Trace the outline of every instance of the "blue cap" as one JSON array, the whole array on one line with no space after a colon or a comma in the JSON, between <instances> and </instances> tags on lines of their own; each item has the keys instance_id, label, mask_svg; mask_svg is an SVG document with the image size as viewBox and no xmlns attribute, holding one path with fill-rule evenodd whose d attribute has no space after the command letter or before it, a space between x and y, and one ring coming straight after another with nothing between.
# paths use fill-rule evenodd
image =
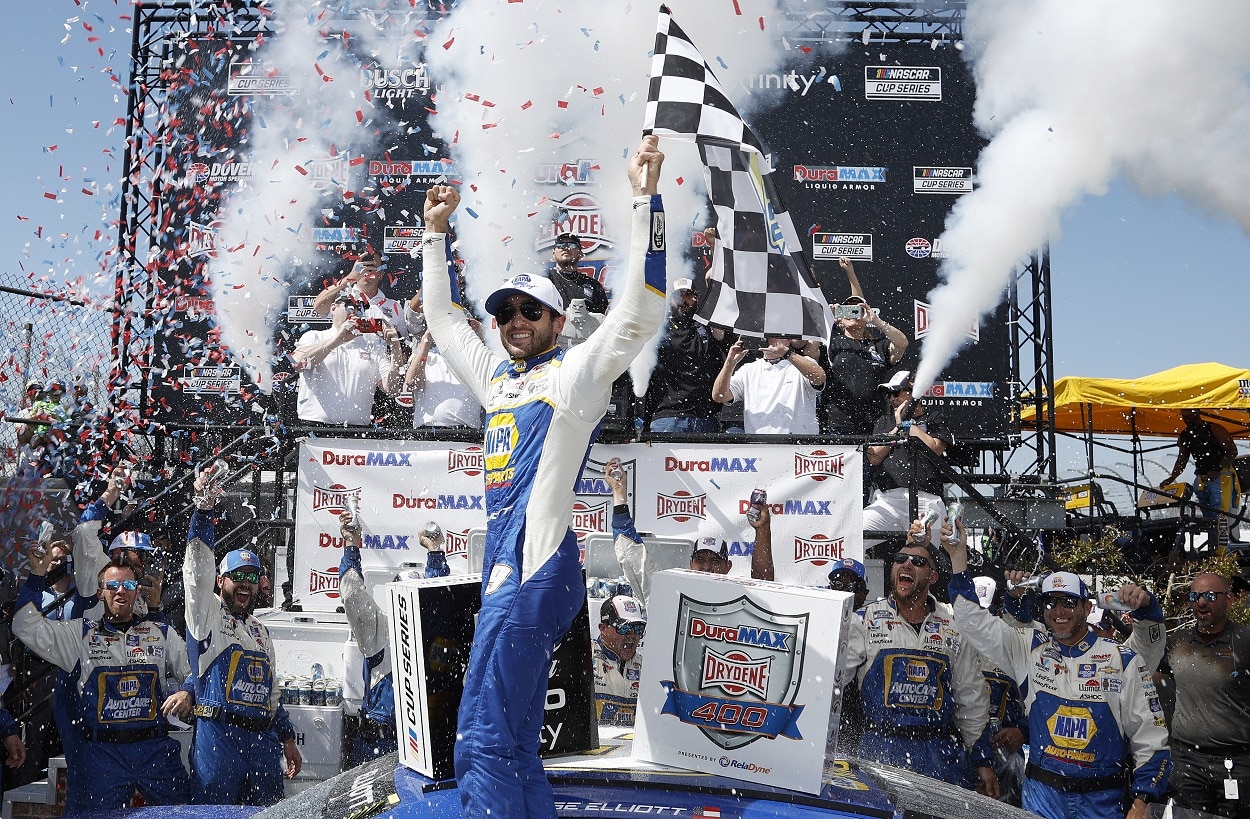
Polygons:
<instances>
[{"instance_id":1,"label":"blue cap","mask_svg":"<svg viewBox=\"0 0 1250 819\"><path fill-rule=\"evenodd\" d=\"M843 571L850 571L857 575L861 580L866 580L866 569L862 563L852 558L844 558L835 562L829 574L829 579L832 580L834 574Z\"/></svg>"},{"instance_id":2,"label":"blue cap","mask_svg":"<svg viewBox=\"0 0 1250 819\"><path fill-rule=\"evenodd\" d=\"M141 551L156 551L151 544L151 540L148 534L135 531L126 531L115 537L110 544L108 550L110 552L121 549Z\"/></svg>"},{"instance_id":3,"label":"blue cap","mask_svg":"<svg viewBox=\"0 0 1250 819\"><path fill-rule=\"evenodd\" d=\"M225 575L239 568L250 567L260 570L264 568L255 552L244 549L230 551L221 561L219 565L219 575Z\"/></svg>"}]
</instances>

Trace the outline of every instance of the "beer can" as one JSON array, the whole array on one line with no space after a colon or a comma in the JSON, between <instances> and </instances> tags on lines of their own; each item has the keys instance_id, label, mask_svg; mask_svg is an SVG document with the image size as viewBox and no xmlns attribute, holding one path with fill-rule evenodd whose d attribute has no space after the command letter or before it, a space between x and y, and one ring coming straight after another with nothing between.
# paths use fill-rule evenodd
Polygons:
<instances>
[{"instance_id":1,"label":"beer can","mask_svg":"<svg viewBox=\"0 0 1250 819\"><path fill-rule=\"evenodd\" d=\"M326 682L324 679L313 680L311 687L311 700L310 704L316 706L325 706Z\"/></svg>"},{"instance_id":2,"label":"beer can","mask_svg":"<svg viewBox=\"0 0 1250 819\"><path fill-rule=\"evenodd\" d=\"M343 699L343 690L342 681L331 678L326 680L325 695L325 705L329 707L341 707Z\"/></svg>"},{"instance_id":3,"label":"beer can","mask_svg":"<svg viewBox=\"0 0 1250 819\"><path fill-rule=\"evenodd\" d=\"M746 512L747 519L752 522L756 522L760 520L761 514L761 507L767 503L767 491L762 488L757 488L752 491L750 498L750 505Z\"/></svg>"},{"instance_id":4,"label":"beer can","mask_svg":"<svg viewBox=\"0 0 1250 819\"><path fill-rule=\"evenodd\" d=\"M304 678L299 680L297 686L297 705L313 705L313 685L312 680Z\"/></svg>"}]
</instances>

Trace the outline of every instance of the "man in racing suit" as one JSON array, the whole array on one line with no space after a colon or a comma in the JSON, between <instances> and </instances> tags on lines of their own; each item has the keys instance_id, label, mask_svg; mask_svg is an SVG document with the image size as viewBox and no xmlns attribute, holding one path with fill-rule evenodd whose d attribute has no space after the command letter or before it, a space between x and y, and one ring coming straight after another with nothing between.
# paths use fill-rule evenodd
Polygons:
<instances>
[{"instance_id":1,"label":"man in racing suit","mask_svg":"<svg viewBox=\"0 0 1250 819\"><path fill-rule=\"evenodd\" d=\"M133 566L110 561L97 576L106 611L99 621L84 619L61 621L44 618L37 604L46 589L47 557L32 562L31 573L20 595L13 625L14 634L39 655L68 673L77 670L76 724L70 729L81 733L83 740L77 751L78 766L67 770L69 778L77 780L78 800L66 809L82 814L128 807L136 789L149 805L181 804L188 800L190 786L177 741L169 736L164 716L171 713L184 716L190 712L190 697L179 689L190 669L182 639L166 625L135 614L138 585Z\"/></svg>"},{"instance_id":2,"label":"man in racing suit","mask_svg":"<svg viewBox=\"0 0 1250 819\"><path fill-rule=\"evenodd\" d=\"M1147 800L1158 799L1166 792L1171 765L1163 712L1150 671L1159 661L1096 635L1086 622L1091 606L1084 584L1077 575L1058 571L1042 581L1041 600L1048 632L1015 629L980 606L967 567L967 546L962 521L957 521L958 536L948 545L954 574L948 587L959 628L972 645L1016 681L1025 697L1031 751L1023 791L1023 808L1049 819L1124 816L1126 795L1134 796L1127 816L1134 819L1147 815ZM1137 607L1138 621L1161 630L1162 613L1147 592L1134 586L1120 590L1122 604Z\"/></svg>"},{"instance_id":3,"label":"man in racing suit","mask_svg":"<svg viewBox=\"0 0 1250 819\"><path fill-rule=\"evenodd\" d=\"M450 186L433 186L427 193L423 247L425 311L430 331L460 381L469 388L487 411L484 451L488 524L482 601L460 708L455 765L465 816L549 817L554 815L553 797L538 754L551 654L585 600L576 536L570 528L575 485L609 403L612 384L661 325L665 308L665 236L662 206L656 187L663 158L653 137L646 137L630 161L629 175L633 186L631 249L626 281L610 314L585 342L566 352L554 344L564 322L562 301L549 279L520 274L486 300L486 310L495 315L509 360L493 354L470 328L461 309L453 303L446 234L460 195Z\"/></svg>"},{"instance_id":4,"label":"man in racing suit","mask_svg":"<svg viewBox=\"0 0 1250 819\"><path fill-rule=\"evenodd\" d=\"M208 476L202 473L196 480L196 508L190 522L183 573L186 598L188 654L194 678L196 719L192 765L196 803L270 805L284 796L279 754L286 758L285 776L293 779L303 762L295 743L296 733L280 703L280 691L274 683L275 648L265 625L252 615L262 568L256 553L243 549L229 552L216 568L214 554L215 528L210 512L215 499L206 495ZM220 583L220 596L214 593L214 585Z\"/></svg>"},{"instance_id":5,"label":"man in racing suit","mask_svg":"<svg viewBox=\"0 0 1250 819\"><path fill-rule=\"evenodd\" d=\"M929 546L929 536L917 522L912 525L913 532L892 561L889 596L868 604L852 619L846 655L847 670L854 674L859 687L865 723L858 753L863 757L901 767L960 786L973 786L993 799L998 796L987 729L989 694L981 672L981 659L956 627L950 606L937 601L928 591L940 572L935 557Z\"/></svg>"},{"instance_id":6,"label":"man in racing suit","mask_svg":"<svg viewBox=\"0 0 1250 819\"><path fill-rule=\"evenodd\" d=\"M645 632L647 620L642 603L636 598L624 595L618 595L604 600L600 607L599 636L594 642L592 659L595 681L596 712L600 723L617 726L633 726L635 719L638 691L641 675L641 658L639 651Z\"/></svg>"}]
</instances>

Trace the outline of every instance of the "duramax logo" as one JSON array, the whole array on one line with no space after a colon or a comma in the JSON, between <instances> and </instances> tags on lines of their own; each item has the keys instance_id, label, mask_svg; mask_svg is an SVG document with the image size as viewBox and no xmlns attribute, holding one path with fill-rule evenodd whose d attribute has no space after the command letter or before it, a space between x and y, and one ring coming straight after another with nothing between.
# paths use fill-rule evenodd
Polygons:
<instances>
[{"instance_id":1,"label":"duramax logo","mask_svg":"<svg viewBox=\"0 0 1250 819\"><path fill-rule=\"evenodd\" d=\"M756 464L759 458L713 458L705 460L689 460L679 459L672 456L666 456L664 466L666 472L715 472L754 473L758 472Z\"/></svg>"},{"instance_id":2,"label":"duramax logo","mask_svg":"<svg viewBox=\"0 0 1250 819\"><path fill-rule=\"evenodd\" d=\"M413 453L378 451L341 453L330 450L324 450L321 459L323 466L368 466L391 467L395 466L412 467L411 458Z\"/></svg>"},{"instance_id":3,"label":"duramax logo","mask_svg":"<svg viewBox=\"0 0 1250 819\"><path fill-rule=\"evenodd\" d=\"M410 496L399 493L392 493L392 504L394 509L417 509L440 510L446 509L463 510L483 510L484 495L452 494L443 494L433 497Z\"/></svg>"}]
</instances>

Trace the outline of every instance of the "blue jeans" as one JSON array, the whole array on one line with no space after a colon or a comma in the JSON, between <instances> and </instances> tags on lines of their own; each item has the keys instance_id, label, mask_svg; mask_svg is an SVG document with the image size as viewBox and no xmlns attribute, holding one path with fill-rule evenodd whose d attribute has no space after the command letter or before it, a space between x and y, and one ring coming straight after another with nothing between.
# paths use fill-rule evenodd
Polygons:
<instances>
[{"instance_id":1,"label":"blue jeans","mask_svg":"<svg viewBox=\"0 0 1250 819\"><path fill-rule=\"evenodd\" d=\"M691 417L664 417L651 420L650 429L651 433L710 433L719 432L719 424L715 419Z\"/></svg>"}]
</instances>

